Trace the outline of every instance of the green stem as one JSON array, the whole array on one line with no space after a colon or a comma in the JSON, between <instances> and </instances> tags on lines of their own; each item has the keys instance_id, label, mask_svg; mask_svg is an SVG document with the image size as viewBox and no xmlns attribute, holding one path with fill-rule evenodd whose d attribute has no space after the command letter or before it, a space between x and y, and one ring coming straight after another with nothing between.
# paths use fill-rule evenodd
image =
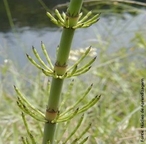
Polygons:
<instances>
[{"instance_id":1,"label":"green stem","mask_svg":"<svg viewBox=\"0 0 146 144\"><path fill-rule=\"evenodd\" d=\"M82 4L82 1L84 0L71 0L69 7L67 11L67 18L66 20L69 25L69 28L63 28L63 30L59 47L57 58L54 68L54 72L58 75L64 75L66 71L69 54L72 41L74 34L74 32L75 30L71 28L76 25ZM56 123L52 123L51 121L56 118L59 112L58 107L59 109L60 96L62 89L63 83L63 79L56 78L52 78L52 80L49 98L47 107L46 112L46 119L49 121L45 123L44 131L43 144L47 144L47 142L50 142L50 144L54 144L54 140L56 127Z\"/></svg>"},{"instance_id":2,"label":"green stem","mask_svg":"<svg viewBox=\"0 0 146 144\"><path fill-rule=\"evenodd\" d=\"M52 80L50 94L48 102L48 104L46 112L46 119L49 121L45 123L44 133L43 144L47 144L47 143L49 140L51 144L55 143L54 142L54 137L55 133L56 125L55 123L51 123L51 122L55 117L56 119L56 117L58 113L58 108L60 99L61 89L62 91L63 80L61 79L57 79L53 78Z\"/></svg>"},{"instance_id":3,"label":"green stem","mask_svg":"<svg viewBox=\"0 0 146 144\"><path fill-rule=\"evenodd\" d=\"M62 79L57 79L53 78L52 81L51 89L50 93L49 102L48 100L48 105L49 107L47 108L50 108L54 110L55 111L59 110L58 109L58 107L60 99L60 94L62 89L63 81Z\"/></svg>"},{"instance_id":4,"label":"green stem","mask_svg":"<svg viewBox=\"0 0 146 144\"><path fill-rule=\"evenodd\" d=\"M10 25L13 31L16 32L15 29L16 31L15 26L16 25L14 25L11 13L8 2L7 0L3 0L6 10L6 11Z\"/></svg>"},{"instance_id":5,"label":"green stem","mask_svg":"<svg viewBox=\"0 0 146 144\"><path fill-rule=\"evenodd\" d=\"M69 7L67 11L67 13L71 16L75 16L79 15L80 11L82 6L83 0L71 0Z\"/></svg>"},{"instance_id":6,"label":"green stem","mask_svg":"<svg viewBox=\"0 0 146 144\"><path fill-rule=\"evenodd\" d=\"M64 28L62 34L61 41L60 42L60 46L58 52L57 59L57 63L60 65L66 65L66 61L67 62L70 50L71 44L73 37L75 29L74 31L74 29L70 29Z\"/></svg>"},{"instance_id":7,"label":"green stem","mask_svg":"<svg viewBox=\"0 0 146 144\"><path fill-rule=\"evenodd\" d=\"M54 139L56 127L56 124L54 123L45 123L44 131L44 135L43 144L47 144L48 140L50 143L48 144L53 144L54 143Z\"/></svg>"}]
</instances>

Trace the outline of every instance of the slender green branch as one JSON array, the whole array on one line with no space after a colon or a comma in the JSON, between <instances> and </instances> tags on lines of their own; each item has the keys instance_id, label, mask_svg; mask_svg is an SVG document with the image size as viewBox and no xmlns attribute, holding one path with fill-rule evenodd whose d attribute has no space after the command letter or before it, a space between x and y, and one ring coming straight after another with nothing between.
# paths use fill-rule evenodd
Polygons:
<instances>
[{"instance_id":1,"label":"slender green branch","mask_svg":"<svg viewBox=\"0 0 146 144\"><path fill-rule=\"evenodd\" d=\"M86 72L90 69L93 62L95 61L96 57L92 59L84 65L80 67L81 62L89 53L91 49L91 45L85 52L74 65L67 69L68 64L68 60L71 46L75 30L75 29L88 27L97 21L98 21L99 14L94 15L92 18L88 18L91 16L92 12L90 12L82 18L82 14L83 15L80 11L82 6L83 0L71 0L69 7L66 13L60 14L58 10L55 10L56 17L52 16L48 11L47 15L52 22L58 26L63 27L63 30L59 46L58 47L57 56L55 64L53 65L48 54L44 44L41 41L41 47L44 55L47 61L47 65L40 56L37 51L34 47L32 49L34 54L37 61L33 60L27 53L27 57L31 63L44 73L47 77L48 76L52 77L51 86L49 90L49 96L45 114L38 110L28 102L18 89L14 86L15 91L18 95L17 104L22 111L27 114L39 121L45 122L43 140L42 144L54 144L57 139L54 139L57 125L56 123L69 121L78 114L82 113L86 111L95 104L99 100L100 96L97 96L84 105L80 108L76 106L85 98L85 97L90 91L93 85L92 85L84 92L82 97L74 104L69 108L60 114L59 108L66 102L66 99L60 104L62 89L65 77L67 78L80 75ZM36 144L35 140L28 128L26 120L24 114L22 114L23 121L30 139L22 138L23 144L28 144L31 139L31 144ZM80 144L85 143L88 139L88 137L82 138L85 133L87 132L90 127L90 125L71 143L76 143L81 140ZM78 124L72 132L67 138L64 143L67 143L69 140L75 133L79 128L83 120L82 116ZM67 94L68 98L73 86L73 81L70 86Z\"/></svg>"},{"instance_id":2,"label":"slender green branch","mask_svg":"<svg viewBox=\"0 0 146 144\"><path fill-rule=\"evenodd\" d=\"M85 95L86 97L88 93L89 93L93 86L93 84L91 84L89 88L85 91L83 95L75 104L70 107L64 112L60 114L60 117L64 115L70 111L74 109L72 108L75 108L85 97Z\"/></svg>"},{"instance_id":3,"label":"slender green branch","mask_svg":"<svg viewBox=\"0 0 146 144\"><path fill-rule=\"evenodd\" d=\"M51 69L55 68L54 67L47 52L44 44L42 43L44 42L41 42L41 46L44 54L46 58L49 65L50 65Z\"/></svg>"},{"instance_id":4,"label":"slender green branch","mask_svg":"<svg viewBox=\"0 0 146 144\"><path fill-rule=\"evenodd\" d=\"M68 137L63 144L67 144L66 143L75 133L79 128L80 127L84 117L84 116L83 114L79 121L77 125Z\"/></svg>"},{"instance_id":5,"label":"slender green branch","mask_svg":"<svg viewBox=\"0 0 146 144\"><path fill-rule=\"evenodd\" d=\"M29 137L31 141L32 144L36 144L35 140L28 127L24 113L22 113L22 118L26 129Z\"/></svg>"},{"instance_id":6,"label":"slender green branch","mask_svg":"<svg viewBox=\"0 0 146 144\"><path fill-rule=\"evenodd\" d=\"M71 0L71 2L67 11L67 14L66 21L68 24L69 28L64 28L62 34L58 52L57 57L57 59L54 67L54 71L55 71L57 75L64 75L66 72L67 63L69 55L71 45L74 34L75 29L70 28L74 26L75 26L78 20L78 18L82 4L82 0ZM50 144L53 144L54 142L54 138L56 126L56 123L51 123L51 121L55 119L57 116L59 112L58 108L59 108L60 97L62 89L63 81L63 79L55 78L52 79L52 80L49 98L47 107L46 112L46 119L49 121L45 123L44 134L43 140L43 144L47 144L48 141L50 141ZM59 15L57 16L62 18L61 15ZM57 10L56 13L58 13ZM55 18L54 21L56 21Z\"/></svg>"}]
</instances>

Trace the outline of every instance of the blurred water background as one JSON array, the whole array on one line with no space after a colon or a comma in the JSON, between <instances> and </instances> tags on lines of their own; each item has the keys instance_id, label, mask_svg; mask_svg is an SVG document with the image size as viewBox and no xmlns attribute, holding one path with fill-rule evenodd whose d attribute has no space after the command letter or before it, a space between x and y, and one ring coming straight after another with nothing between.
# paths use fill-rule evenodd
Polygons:
<instances>
[{"instance_id":1,"label":"blurred water background","mask_svg":"<svg viewBox=\"0 0 146 144\"><path fill-rule=\"evenodd\" d=\"M65 11L63 10L66 9L67 3L66 5L67 0L42 0L24 0L1 0L0 3L0 65L9 60L13 61L17 67L22 68L28 63L25 53L29 53L31 55L32 53L31 49L32 45L41 53L40 44L42 40L46 46L49 53L52 59L55 60L55 55L56 49L59 43L60 38L62 29L55 26L50 21L46 15L46 11L52 11L58 4L57 8L61 11ZM118 49L124 47L131 48L132 44L131 42L134 38L137 33L141 33L146 36L146 11L144 6L139 5L129 4L114 2L106 2L96 1L99 3L93 3L85 2L84 6L82 10L85 14L88 10L92 10L96 13L101 12L100 20L89 28L85 29L80 29L76 31L72 48L77 49L91 45L97 48L101 45L106 45L108 48L108 52L116 51ZM97 47L97 43L99 44Z\"/></svg>"}]
</instances>

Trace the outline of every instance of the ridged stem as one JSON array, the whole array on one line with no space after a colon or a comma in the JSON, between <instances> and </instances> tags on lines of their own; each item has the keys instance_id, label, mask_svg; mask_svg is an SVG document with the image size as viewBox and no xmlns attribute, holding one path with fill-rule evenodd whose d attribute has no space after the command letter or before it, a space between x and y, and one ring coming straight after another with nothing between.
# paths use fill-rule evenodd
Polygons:
<instances>
[{"instance_id":1,"label":"ridged stem","mask_svg":"<svg viewBox=\"0 0 146 144\"><path fill-rule=\"evenodd\" d=\"M74 31L74 29L70 29L64 28L63 30L61 39L59 48L57 58L57 63L62 66L62 65L66 65L68 58L69 54L72 41L74 34L75 29Z\"/></svg>"},{"instance_id":2,"label":"ridged stem","mask_svg":"<svg viewBox=\"0 0 146 144\"><path fill-rule=\"evenodd\" d=\"M82 1L84 0L71 0L69 7L67 11L67 16L66 20L69 26L69 28L63 28L63 30L61 38L56 62L54 67L54 71L57 75L61 75L65 74L67 66L67 63L69 55L71 45L74 34L74 29L71 28L76 25L82 4ZM50 142L50 144L54 144L54 140L56 127L56 123L54 123L50 122L54 119L55 119L59 112L58 107L59 107L60 97L61 92L63 84L63 79L56 78L52 78L51 86L48 103L46 111L46 118L48 122L45 123L44 131L43 144L48 144L46 143Z\"/></svg>"}]
</instances>

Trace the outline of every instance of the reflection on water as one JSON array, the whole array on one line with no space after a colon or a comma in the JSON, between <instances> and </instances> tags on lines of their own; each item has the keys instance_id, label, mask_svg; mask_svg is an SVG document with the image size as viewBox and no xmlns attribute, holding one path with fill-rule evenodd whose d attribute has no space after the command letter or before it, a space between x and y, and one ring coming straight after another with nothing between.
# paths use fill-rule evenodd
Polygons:
<instances>
[{"instance_id":1,"label":"reflection on water","mask_svg":"<svg viewBox=\"0 0 146 144\"><path fill-rule=\"evenodd\" d=\"M41 53L40 46L40 42L43 41L47 48L47 49L53 60L55 59L55 54L57 46L58 46L61 34L61 28L56 28L49 26L48 28L49 20L45 14L45 9L41 8L36 9L40 5L39 0L31 0L36 2L34 3L27 0L23 1L17 0L13 0L13 2L9 0L10 9L17 9L17 11L12 11L13 20L15 24L16 28L16 32L10 30L8 21L2 21L0 28L0 64L2 64L5 59L10 59L19 65L23 67L28 61L26 58L25 53L32 55L31 49L32 45ZM137 15L133 16L129 14L123 14L124 19L119 17L113 16L106 17L106 18L101 15L100 21L89 28L85 29L80 29L76 31L72 48L76 49L80 47L86 47L90 45L97 48L103 47L104 44L110 51L119 49L121 47L126 47L128 48L132 46L130 39L134 38L135 32L137 32L145 34L146 28L145 24L146 22L146 11L144 11ZM1 19L7 19L6 11L5 13L4 9L4 5L0 3L0 12L2 16ZM53 7L54 3L52 4L47 0L45 2L48 6ZM23 2L25 6L21 7L21 5ZM26 8L26 4L28 7L29 3L29 7ZM39 23L41 19L42 23ZM3 13L1 12L3 8ZM23 11L23 14L20 13ZM14 16L17 15L17 18Z\"/></svg>"}]
</instances>

